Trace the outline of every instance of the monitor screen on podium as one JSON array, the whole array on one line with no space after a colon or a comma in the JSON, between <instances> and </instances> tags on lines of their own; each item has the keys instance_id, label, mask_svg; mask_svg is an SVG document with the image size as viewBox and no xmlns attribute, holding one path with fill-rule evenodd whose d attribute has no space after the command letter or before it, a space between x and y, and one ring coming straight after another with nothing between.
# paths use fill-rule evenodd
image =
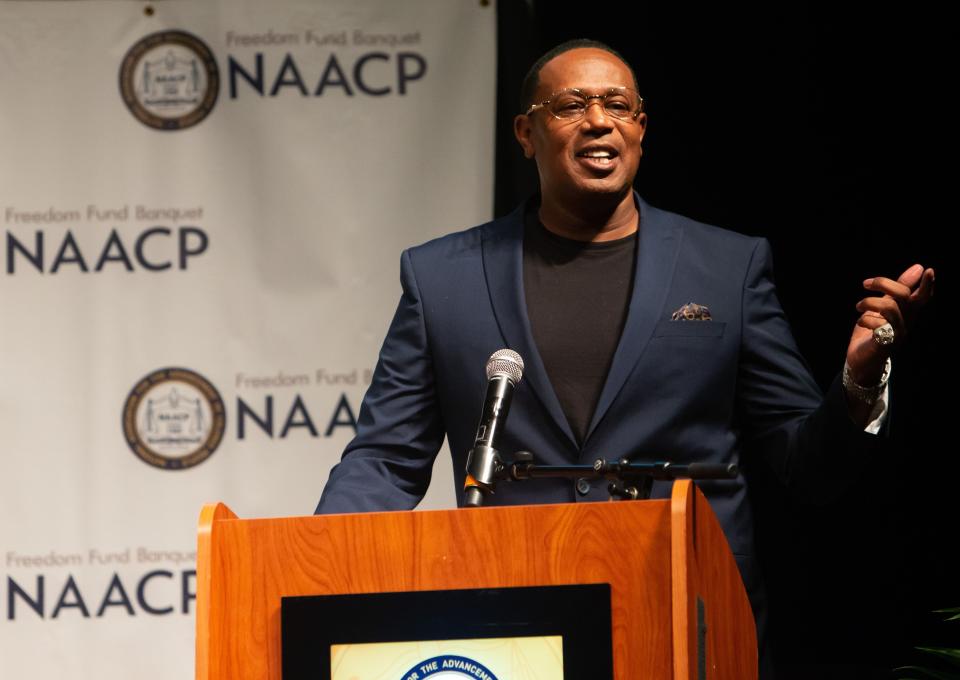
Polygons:
<instances>
[{"instance_id":1,"label":"monitor screen on podium","mask_svg":"<svg viewBox=\"0 0 960 680\"><path fill-rule=\"evenodd\" d=\"M563 680L562 636L532 636L530 637L484 638L333 645L331 649L331 680L356 680L362 678L395 678L399 680L452 680L467 677L482 680L498 680L502 678L535 678L539 680ZM501 670L496 674L491 668Z\"/></svg>"},{"instance_id":2,"label":"monitor screen on podium","mask_svg":"<svg viewBox=\"0 0 960 680\"><path fill-rule=\"evenodd\" d=\"M502 680L518 678L533 680L567 680L586 677L596 680L613 680L609 584L580 585L291 597L282 598L281 610L283 680Z\"/></svg>"}]
</instances>

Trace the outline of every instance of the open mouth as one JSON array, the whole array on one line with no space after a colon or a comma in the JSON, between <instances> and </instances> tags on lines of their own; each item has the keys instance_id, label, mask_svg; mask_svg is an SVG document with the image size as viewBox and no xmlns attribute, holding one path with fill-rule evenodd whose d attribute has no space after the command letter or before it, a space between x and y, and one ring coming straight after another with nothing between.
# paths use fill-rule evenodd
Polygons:
<instances>
[{"instance_id":1,"label":"open mouth","mask_svg":"<svg viewBox=\"0 0 960 680\"><path fill-rule=\"evenodd\" d=\"M581 150L576 153L576 157L585 161L590 165L600 167L604 167L612 164L619 154L615 149L604 147L596 147Z\"/></svg>"}]
</instances>

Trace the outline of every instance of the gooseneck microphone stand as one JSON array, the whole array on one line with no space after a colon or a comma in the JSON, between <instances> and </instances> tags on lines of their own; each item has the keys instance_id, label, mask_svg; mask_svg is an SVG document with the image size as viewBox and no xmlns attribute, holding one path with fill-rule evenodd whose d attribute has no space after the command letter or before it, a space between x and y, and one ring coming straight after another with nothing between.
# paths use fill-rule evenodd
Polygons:
<instances>
[{"instance_id":1,"label":"gooseneck microphone stand","mask_svg":"<svg viewBox=\"0 0 960 680\"><path fill-rule=\"evenodd\" d=\"M648 500L654 480L672 481L678 479L707 480L735 479L739 472L737 464L722 464L700 463L681 464L662 461L658 462L632 462L625 458L614 460L597 459L592 465L540 465L533 462L533 454L526 451L516 452L514 462L504 463L498 455L491 463L491 476L493 481L523 481L547 478L566 478L571 480L588 479L604 479L608 481L607 489L612 500ZM471 508L482 504L482 497L478 495L472 499ZM488 485L488 493L495 493L495 482Z\"/></svg>"}]
</instances>

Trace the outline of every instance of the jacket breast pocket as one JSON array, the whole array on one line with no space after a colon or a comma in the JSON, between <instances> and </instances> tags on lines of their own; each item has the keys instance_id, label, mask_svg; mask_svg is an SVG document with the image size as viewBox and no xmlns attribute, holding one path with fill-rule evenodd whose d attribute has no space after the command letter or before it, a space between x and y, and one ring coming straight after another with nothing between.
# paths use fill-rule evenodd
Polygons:
<instances>
[{"instance_id":1,"label":"jacket breast pocket","mask_svg":"<svg viewBox=\"0 0 960 680\"><path fill-rule=\"evenodd\" d=\"M666 337L672 338L697 337L722 337L726 326L726 322L690 320L662 320L655 326L653 338Z\"/></svg>"}]
</instances>

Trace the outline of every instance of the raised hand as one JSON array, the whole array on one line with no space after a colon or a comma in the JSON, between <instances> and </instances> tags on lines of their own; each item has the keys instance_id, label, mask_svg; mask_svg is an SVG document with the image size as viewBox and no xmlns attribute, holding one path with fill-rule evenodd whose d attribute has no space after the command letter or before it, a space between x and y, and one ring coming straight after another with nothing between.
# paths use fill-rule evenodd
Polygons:
<instances>
[{"instance_id":1,"label":"raised hand","mask_svg":"<svg viewBox=\"0 0 960 680\"><path fill-rule=\"evenodd\" d=\"M859 385L868 386L877 384L880 380L886 360L894 348L904 341L918 313L933 294L935 277L934 269L915 264L903 272L895 281L885 277L877 277L864 280L864 289L879 292L883 295L866 297L857 303L856 308L861 314L853 330L846 356L852 378ZM874 330L889 323L893 331L893 343L881 344L874 336Z\"/></svg>"}]
</instances>

